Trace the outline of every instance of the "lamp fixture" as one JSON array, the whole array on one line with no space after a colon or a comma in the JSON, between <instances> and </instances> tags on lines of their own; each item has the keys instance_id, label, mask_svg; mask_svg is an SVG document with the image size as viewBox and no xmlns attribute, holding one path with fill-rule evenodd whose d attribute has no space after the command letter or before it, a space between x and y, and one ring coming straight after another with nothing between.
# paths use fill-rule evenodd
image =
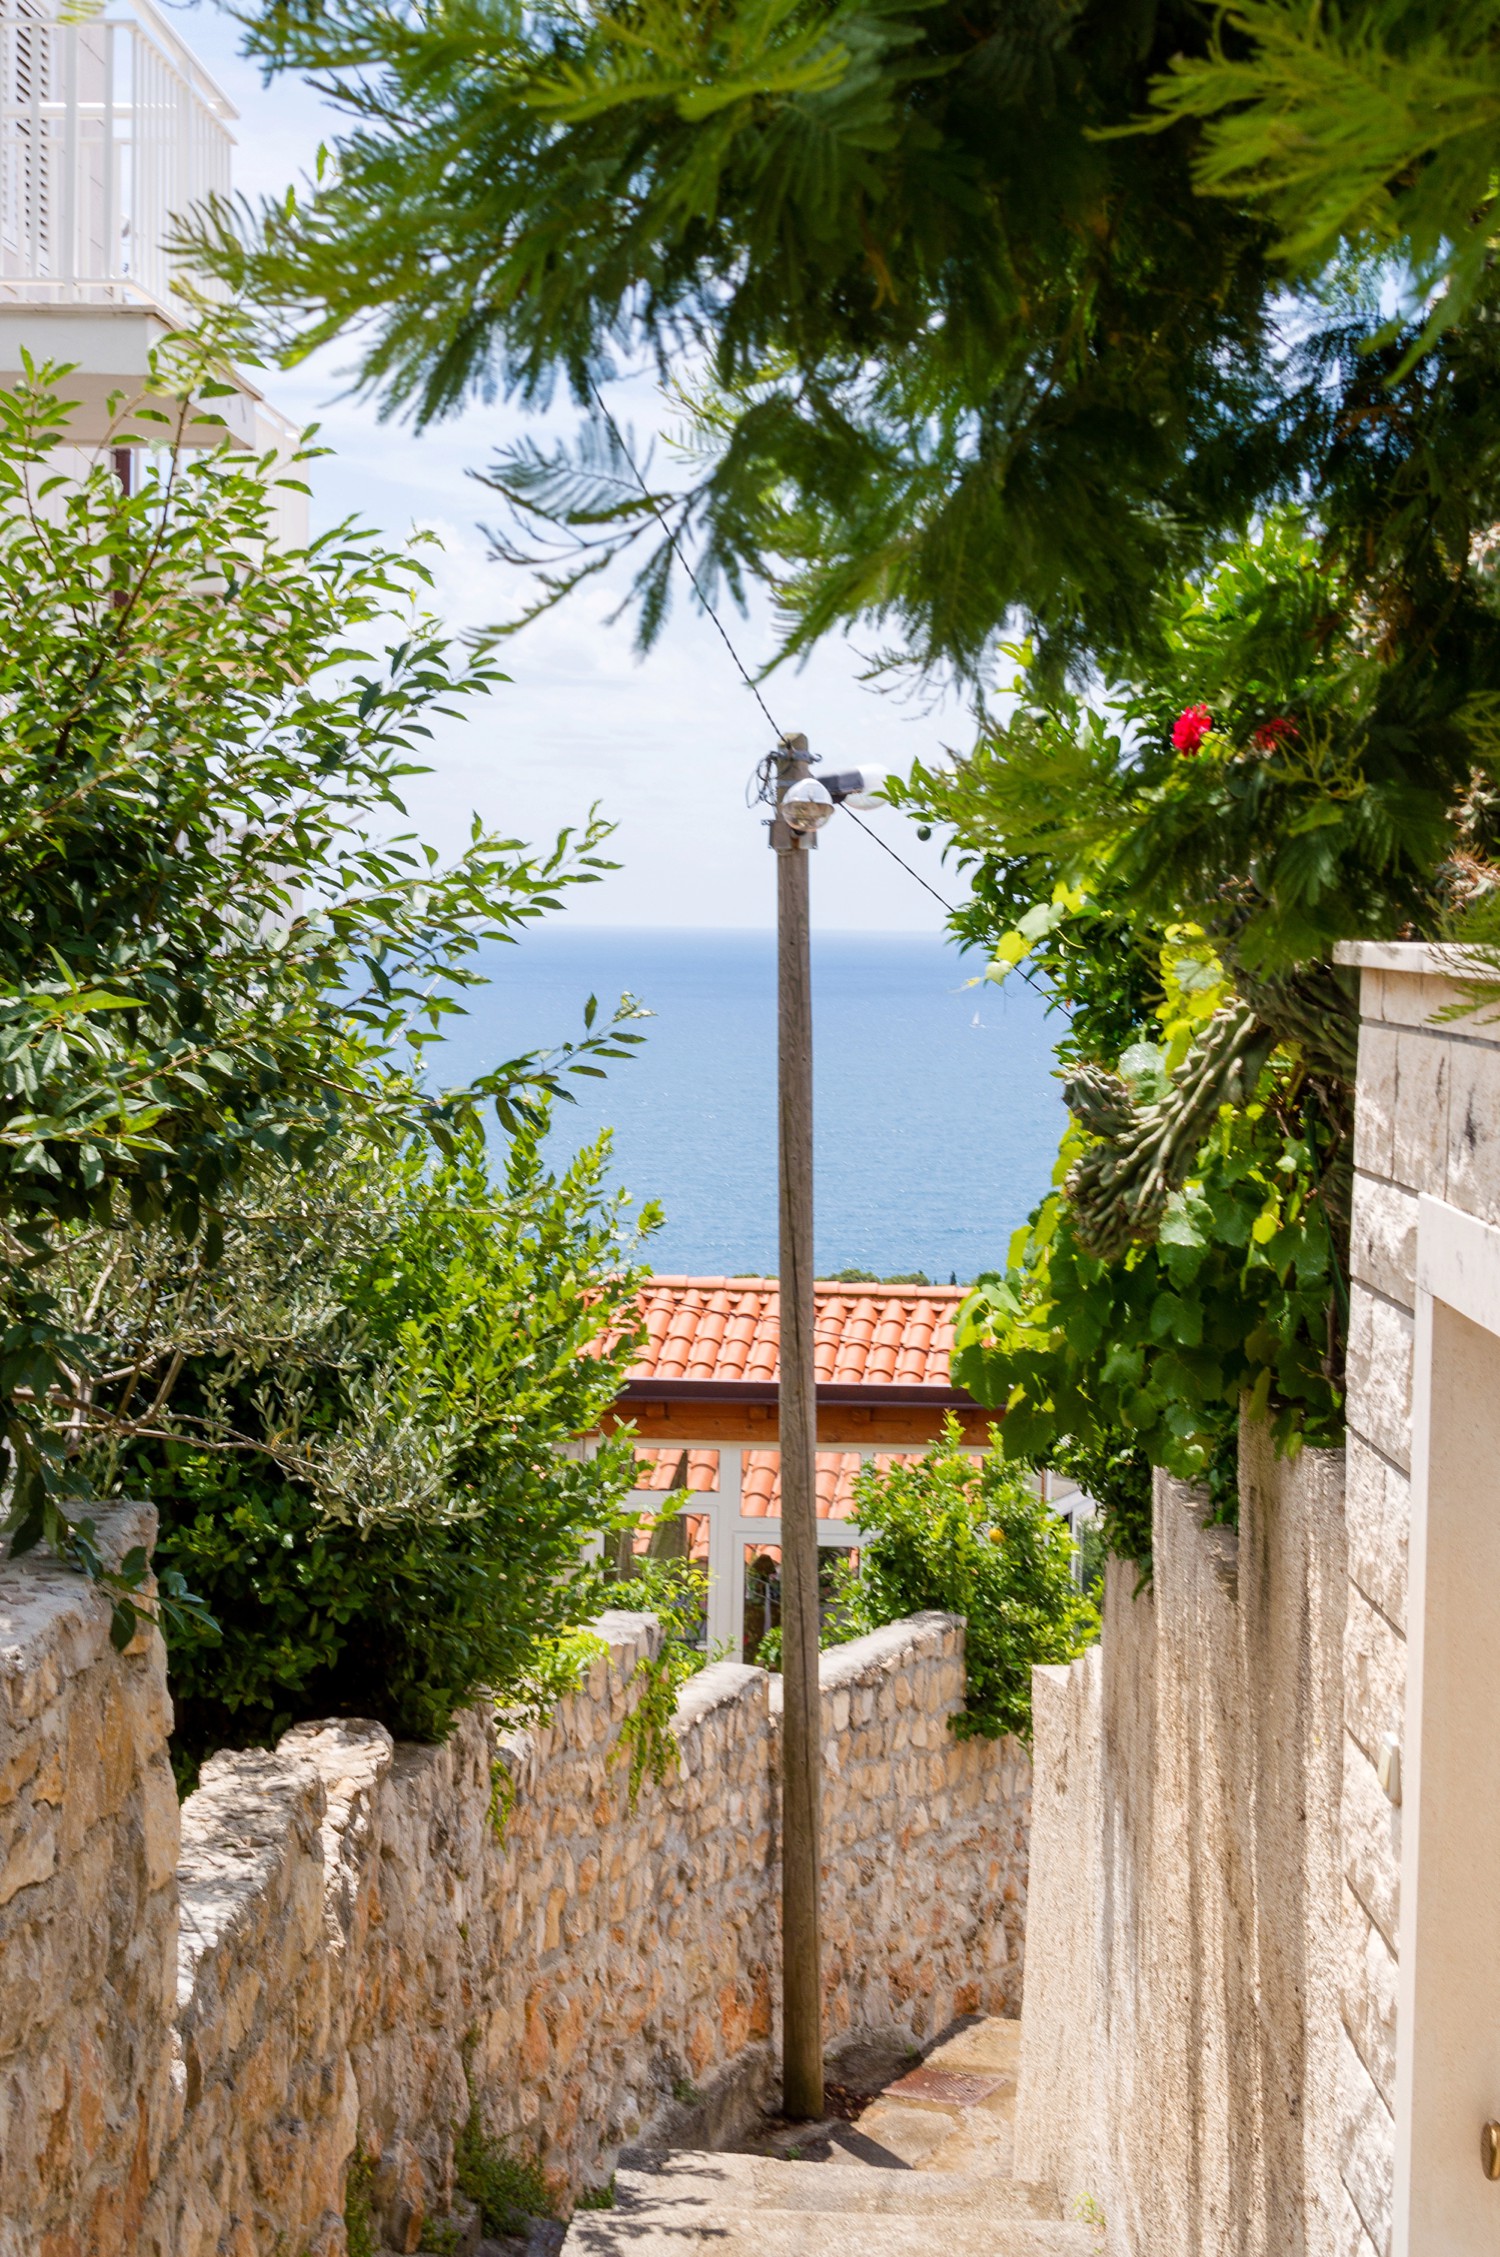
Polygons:
<instances>
[{"instance_id":1,"label":"lamp fixture","mask_svg":"<svg viewBox=\"0 0 1500 2257\"><path fill-rule=\"evenodd\" d=\"M789 785L779 801L779 812L791 830L801 835L814 833L822 828L833 816L835 803L829 791L821 781L811 776Z\"/></svg>"}]
</instances>

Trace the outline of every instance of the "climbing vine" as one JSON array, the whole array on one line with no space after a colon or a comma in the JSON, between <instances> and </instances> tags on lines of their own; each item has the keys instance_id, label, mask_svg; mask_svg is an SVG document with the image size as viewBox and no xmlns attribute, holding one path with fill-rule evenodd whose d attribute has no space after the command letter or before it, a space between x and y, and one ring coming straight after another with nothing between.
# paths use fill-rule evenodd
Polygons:
<instances>
[{"instance_id":1,"label":"climbing vine","mask_svg":"<svg viewBox=\"0 0 1500 2257\"><path fill-rule=\"evenodd\" d=\"M632 1683L640 1688L635 1704L621 1725L615 1760L628 1760L628 1796L633 1811L647 1779L660 1786L677 1770L681 1758L672 1726L679 1689L715 1657L691 1642L703 1612L707 1583L706 1572L688 1561L641 1561L629 1579L630 1597L657 1615L663 1638L657 1654L643 1658L637 1665Z\"/></svg>"},{"instance_id":2,"label":"climbing vine","mask_svg":"<svg viewBox=\"0 0 1500 2257\"><path fill-rule=\"evenodd\" d=\"M1179 1186L1166 1193L1154 1230L1107 1254L1091 1243L1072 1195L1082 1160L1102 1143L1075 1117L1064 1136L1051 1193L1016 1236L1005 1271L981 1279L960 1314L954 1375L980 1399L1004 1410L1008 1454L1056 1462L1069 1452L1131 1449L1184 1478L1208 1482L1221 1509L1232 1512L1235 1437L1241 1400L1270 1417L1280 1446L1337 1442L1340 1430L1342 1340L1347 1302L1343 1263L1343 1135L1295 1053L1278 1046L1242 1102L1216 1105ZM1177 932L1162 950L1158 1041L1143 1032L1115 1061L1117 1077L1132 1103L1162 1102L1174 1073L1220 1002L1225 984L1201 936ZM1138 1521L1128 1540L1139 1558L1143 1531Z\"/></svg>"},{"instance_id":3,"label":"climbing vine","mask_svg":"<svg viewBox=\"0 0 1500 2257\"><path fill-rule=\"evenodd\" d=\"M1119 1475L1109 1540L1140 1560L1150 1525L1141 1458L1208 1485L1216 1512L1234 1514L1239 1410L1265 1415L1282 1451L1340 1439L1346 1330L1355 1020L1352 979L1334 961L1338 941L1367 935L1434 934L1500 879L1500 759L1490 697L1474 697L1421 640L1372 636L1362 600L1305 519L1284 512L1226 551L1212 571L1160 597L1158 651L1139 677L1084 696L1043 683L1020 648L1012 707L952 769L917 769L895 794L923 818L948 825L972 890L955 928L988 955L988 979L1037 978L1063 1017L1058 1052L1070 1117L1050 1192L960 1313L954 1376L1004 1415L1006 1453L1055 1463L1089 1459Z\"/></svg>"}]
</instances>

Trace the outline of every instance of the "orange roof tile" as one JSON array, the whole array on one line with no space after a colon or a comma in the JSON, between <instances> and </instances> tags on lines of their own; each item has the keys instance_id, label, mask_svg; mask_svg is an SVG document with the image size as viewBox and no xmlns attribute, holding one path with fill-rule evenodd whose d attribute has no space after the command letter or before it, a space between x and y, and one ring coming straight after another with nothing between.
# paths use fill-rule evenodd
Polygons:
<instances>
[{"instance_id":1,"label":"orange roof tile","mask_svg":"<svg viewBox=\"0 0 1500 2257\"><path fill-rule=\"evenodd\" d=\"M816 1464L816 1513L820 1520L853 1520L854 1481L862 1460L859 1451L819 1451ZM744 1517L780 1518L779 1455L774 1451L746 1450L743 1462L741 1512ZM872 1460L882 1472L894 1465L916 1463L921 1453L880 1453Z\"/></svg>"},{"instance_id":2,"label":"orange roof tile","mask_svg":"<svg viewBox=\"0 0 1500 2257\"><path fill-rule=\"evenodd\" d=\"M680 1446L640 1445L635 1450L637 1465L636 1489L665 1493L673 1490L699 1492L715 1491L718 1487L718 1451L710 1448L684 1449Z\"/></svg>"},{"instance_id":3,"label":"orange roof tile","mask_svg":"<svg viewBox=\"0 0 1500 2257\"><path fill-rule=\"evenodd\" d=\"M648 1339L628 1374L634 1392L650 1381L738 1384L776 1381L779 1351L779 1293L776 1279L660 1275L647 1280L639 1304ZM966 1287L854 1286L820 1282L816 1287L815 1362L819 1387L932 1387L949 1391L954 1313Z\"/></svg>"}]
</instances>

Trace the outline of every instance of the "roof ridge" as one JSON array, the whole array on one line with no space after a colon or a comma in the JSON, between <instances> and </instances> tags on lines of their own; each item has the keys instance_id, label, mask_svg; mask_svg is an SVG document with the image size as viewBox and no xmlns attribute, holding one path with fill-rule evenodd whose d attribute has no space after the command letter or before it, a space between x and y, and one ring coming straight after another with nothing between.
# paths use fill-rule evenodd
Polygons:
<instances>
[{"instance_id":1,"label":"roof ridge","mask_svg":"<svg viewBox=\"0 0 1500 2257\"><path fill-rule=\"evenodd\" d=\"M972 1290L969 1285L919 1284L898 1281L815 1279L815 1293L863 1297L961 1299ZM685 1290L721 1290L730 1289L779 1291L780 1279L773 1276L745 1275L726 1276L686 1273L652 1273L643 1281L642 1292L669 1288Z\"/></svg>"}]
</instances>

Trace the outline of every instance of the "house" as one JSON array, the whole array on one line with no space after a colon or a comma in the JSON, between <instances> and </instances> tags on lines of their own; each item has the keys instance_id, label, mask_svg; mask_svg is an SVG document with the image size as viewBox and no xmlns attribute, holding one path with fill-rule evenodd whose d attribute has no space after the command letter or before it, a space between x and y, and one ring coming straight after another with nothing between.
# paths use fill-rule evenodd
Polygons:
<instances>
[{"instance_id":1,"label":"house","mask_svg":"<svg viewBox=\"0 0 1500 2257\"><path fill-rule=\"evenodd\" d=\"M74 405L72 429L81 458L107 446L126 485L139 478L145 449L113 446L121 413L143 395L153 351L197 319L186 287L214 296L217 286L189 274L167 248L182 218L231 189L234 107L152 0L109 0L100 10L69 10L61 0L6 0L0 11L0 390L20 383L24 356L73 368L62 392ZM187 422L181 443L288 452L296 434L242 369L227 369L231 392L213 402L213 421ZM306 538L306 497L284 490L277 499L277 535L292 541Z\"/></svg>"},{"instance_id":2,"label":"house","mask_svg":"<svg viewBox=\"0 0 1500 2257\"><path fill-rule=\"evenodd\" d=\"M676 1495L684 1500L652 1539L653 1550L694 1556L710 1571L706 1639L751 1658L763 1633L779 1620L778 1283L769 1278L662 1275L651 1278L639 1301L647 1338L605 1428L630 1424L636 1433L643 1510L660 1517ZM816 1287L815 1336L819 1442L817 1484L818 1538L831 1570L836 1555L858 1549L853 1482L862 1463L910 1462L942 1433L946 1417L957 1419L967 1450L983 1452L996 1415L953 1384L949 1372L955 1314L966 1287L821 1281ZM1058 1475L1043 1475L1044 1493L1067 1518L1081 1518L1088 1503L1076 1486Z\"/></svg>"}]
</instances>

